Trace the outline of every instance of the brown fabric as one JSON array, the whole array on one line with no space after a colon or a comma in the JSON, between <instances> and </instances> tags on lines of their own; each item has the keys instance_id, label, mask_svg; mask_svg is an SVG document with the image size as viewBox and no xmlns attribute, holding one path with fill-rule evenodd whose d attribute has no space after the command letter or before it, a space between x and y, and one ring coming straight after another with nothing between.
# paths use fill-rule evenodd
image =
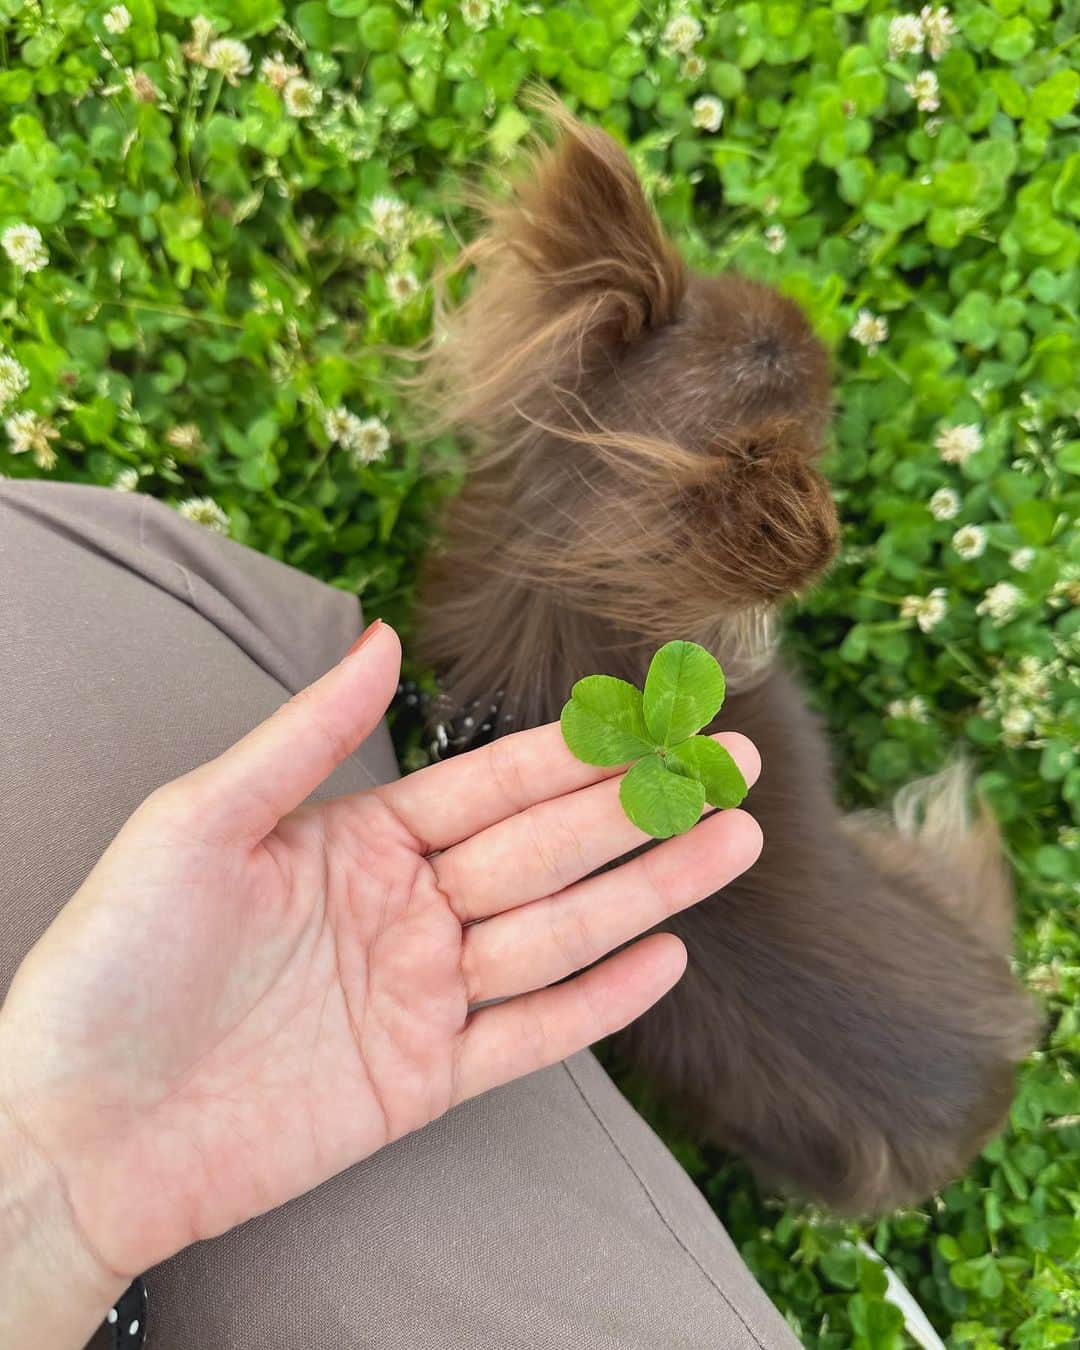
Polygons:
<instances>
[{"instance_id":1,"label":"brown fabric","mask_svg":"<svg viewBox=\"0 0 1080 1350\"><path fill-rule=\"evenodd\" d=\"M197 1244L148 1274L150 1350L565 1350L770 1349L795 1343L688 1178L587 1053L463 1106L310 1193L213 1241ZM218 752L338 659L361 628L356 600L185 522L153 501L62 484L4 483L0 485L0 682L6 701L0 732L0 993L31 943L75 888L128 813L153 788ZM384 727L323 789L339 793L397 773Z\"/></svg>"}]
</instances>

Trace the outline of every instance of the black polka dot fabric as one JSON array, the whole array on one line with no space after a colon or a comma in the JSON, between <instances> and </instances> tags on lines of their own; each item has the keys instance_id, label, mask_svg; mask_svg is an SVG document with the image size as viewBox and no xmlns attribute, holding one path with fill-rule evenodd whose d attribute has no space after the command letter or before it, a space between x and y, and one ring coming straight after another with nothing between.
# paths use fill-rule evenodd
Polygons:
<instances>
[{"instance_id":1,"label":"black polka dot fabric","mask_svg":"<svg viewBox=\"0 0 1080 1350\"><path fill-rule=\"evenodd\" d=\"M404 681L399 685L392 705L396 740L398 732L417 726L428 740L426 751L431 760L439 761L489 743L498 736L516 730L514 710L506 704L503 689L496 690L492 700L476 700L464 708L456 708L441 691L429 692L412 681Z\"/></svg>"},{"instance_id":2,"label":"black polka dot fabric","mask_svg":"<svg viewBox=\"0 0 1080 1350\"><path fill-rule=\"evenodd\" d=\"M107 1314L106 1325L110 1335L109 1344L112 1350L136 1350L144 1345L147 1325L147 1296L143 1282L140 1277L134 1281Z\"/></svg>"}]
</instances>

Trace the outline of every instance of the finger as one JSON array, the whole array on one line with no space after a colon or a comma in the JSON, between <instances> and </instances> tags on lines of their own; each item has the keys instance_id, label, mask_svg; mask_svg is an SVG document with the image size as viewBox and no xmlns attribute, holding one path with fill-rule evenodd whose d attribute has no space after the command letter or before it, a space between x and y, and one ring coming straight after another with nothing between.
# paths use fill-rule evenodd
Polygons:
<instances>
[{"instance_id":1,"label":"finger","mask_svg":"<svg viewBox=\"0 0 1080 1350\"><path fill-rule=\"evenodd\" d=\"M722 888L757 861L763 840L758 824L743 811L733 810L711 815L686 834L670 839L619 867L582 881L557 894L468 927L463 934L462 964L471 1003L506 997L549 985L583 969L677 913Z\"/></svg>"},{"instance_id":2,"label":"finger","mask_svg":"<svg viewBox=\"0 0 1080 1350\"><path fill-rule=\"evenodd\" d=\"M400 643L394 630L377 619L336 667L296 695L224 753L166 787L162 793L183 819L205 837L208 830L231 842L263 839L287 813L300 805L377 726L394 694L400 670Z\"/></svg>"},{"instance_id":3,"label":"finger","mask_svg":"<svg viewBox=\"0 0 1080 1350\"><path fill-rule=\"evenodd\" d=\"M459 1042L455 1098L459 1101L559 1061L627 1025L665 994L678 981L686 966L686 951L681 942L671 934L651 935L565 984L531 993L472 1014Z\"/></svg>"},{"instance_id":4,"label":"finger","mask_svg":"<svg viewBox=\"0 0 1080 1350\"><path fill-rule=\"evenodd\" d=\"M432 862L440 887L462 923L490 916L562 890L580 878L646 842L650 837L628 819L619 801L620 778L612 779L540 803L498 822L436 856ZM760 758L751 741L738 733L722 733L714 737L731 752L748 783L754 783L760 771Z\"/></svg>"},{"instance_id":5,"label":"finger","mask_svg":"<svg viewBox=\"0 0 1080 1350\"><path fill-rule=\"evenodd\" d=\"M575 790L618 774L621 767L599 768L576 759L567 748L558 723L549 724L501 738L488 745L428 767L378 789L379 794L416 837L423 841L428 852L448 847L503 818L523 810L537 802Z\"/></svg>"}]
</instances>

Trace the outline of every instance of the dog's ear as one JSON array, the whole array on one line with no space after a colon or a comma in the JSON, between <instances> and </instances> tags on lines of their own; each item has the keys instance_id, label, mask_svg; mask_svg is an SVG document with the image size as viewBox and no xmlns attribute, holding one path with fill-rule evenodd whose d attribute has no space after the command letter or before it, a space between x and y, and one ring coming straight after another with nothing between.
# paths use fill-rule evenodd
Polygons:
<instances>
[{"instance_id":1,"label":"dog's ear","mask_svg":"<svg viewBox=\"0 0 1080 1350\"><path fill-rule=\"evenodd\" d=\"M839 539L839 523L829 486L815 464L820 449L801 421L782 417L731 429L715 444L696 481L684 492L680 512L688 542L705 567L709 559L728 605L769 603L798 591L816 579L834 557Z\"/></svg>"},{"instance_id":2,"label":"dog's ear","mask_svg":"<svg viewBox=\"0 0 1080 1350\"><path fill-rule=\"evenodd\" d=\"M534 283L533 301L548 314L561 316L581 305L596 307L597 315L614 338L627 343L645 331L668 323L674 316L686 290L685 268L647 201L637 175L625 151L610 135L575 118L553 95L534 95L533 102L556 132L555 146L539 151L519 179L512 202L491 209L492 222L505 245Z\"/></svg>"},{"instance_id":3,"label":"dog's ear","mask_svg":"<svg viewBox=\"0 0 1080 1350\"><path fill-rule=\"evenodd\" d=\"M593 363L673 320L688 283L684 266L649 205L627 154L605 131L581 123L552 96L534 95L533 100L555 132L553 144L535 149L512 184L510 196L478 199L487 226L461 254L455 266L475 268L470 294L459 307L437 315L437 341L428 349L418 400L437 427L468 427L477 445L507 444L530 420L547 421L562 396L575 389Z\"/></svg>"}]
</instances>

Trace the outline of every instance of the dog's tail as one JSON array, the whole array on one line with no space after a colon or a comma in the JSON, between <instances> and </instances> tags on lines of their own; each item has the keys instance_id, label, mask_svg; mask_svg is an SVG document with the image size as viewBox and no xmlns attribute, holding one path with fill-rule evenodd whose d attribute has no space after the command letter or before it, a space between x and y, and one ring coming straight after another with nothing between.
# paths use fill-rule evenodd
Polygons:
<instances>
[{"instance_id":1,"label":"dog's tail","mask_svg":"<svg viewBox=\"0 0 1080 1350\"><path fill-rule=\"evenodd\" d=\"M879 871L901 881L931 886L941 897L941 902L970 932L976 940L1001 955L1011 951L1013 896L1009 873L1005 863L999 826L985 801L974 797L969 763L958 757L936 774L912 782L897 792L890 811L859 812L847 817L844 825L853 839Z\"/></svg>"}]
</instances>

